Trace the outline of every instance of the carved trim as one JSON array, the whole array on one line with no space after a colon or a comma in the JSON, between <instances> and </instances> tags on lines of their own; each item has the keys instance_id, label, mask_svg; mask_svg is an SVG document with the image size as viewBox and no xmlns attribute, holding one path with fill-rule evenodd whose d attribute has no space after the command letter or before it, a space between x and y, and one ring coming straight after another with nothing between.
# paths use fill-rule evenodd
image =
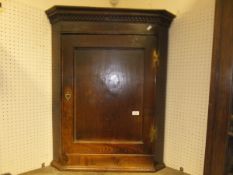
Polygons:
<instances>
[{"instance_id":1,"label":"carved trim","mask_svg":"<svg viewBox=\"0 0 233 175\"><path fill-rule=\"evenodd\" d=\"M103 8L90 8L72 7L68 7L56 6L46 11L51 23L54 24L61 21L82 21L103 22L117 22L138 23L157 23L164 26L169 26L172 20L175 16L172 14L164 10L134 10L130 9L126 10L120 9L112 9L112 11L109 11L109 9Z\"/></svg>"}]
</instances>

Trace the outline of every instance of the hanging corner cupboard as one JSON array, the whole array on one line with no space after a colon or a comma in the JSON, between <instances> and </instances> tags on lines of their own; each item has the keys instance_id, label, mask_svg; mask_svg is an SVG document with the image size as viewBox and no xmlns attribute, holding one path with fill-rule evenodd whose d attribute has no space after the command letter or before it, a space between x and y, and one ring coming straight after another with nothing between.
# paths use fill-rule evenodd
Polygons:
<instances>
[{"instance_id":1,"label":"hanging corner cupboard","mask_svg":"<svg viewBox=\"0 0 233 175\"><path fill-rule=\"evenodd\" d=\"M142 10L98 8L76 7L56 6L46 11L52 25L52 58L53 114L53 160L52 165L61 170L117 171L155 171L165 167L163 160L164 138L165 104L168 30L174 15L164 10Z\"/></svg>"}]
</instances>

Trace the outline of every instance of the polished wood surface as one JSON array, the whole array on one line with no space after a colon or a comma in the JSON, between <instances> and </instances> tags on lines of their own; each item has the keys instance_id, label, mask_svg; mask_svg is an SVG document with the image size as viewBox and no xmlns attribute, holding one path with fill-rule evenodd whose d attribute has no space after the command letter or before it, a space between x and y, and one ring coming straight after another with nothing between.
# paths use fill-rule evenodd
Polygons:
<instances>
[{"instance_id":1,"label":"polished wood surface","mask_svg":"<svg viewBox=\"0 0 233 175\"><path fill-rule=\"evenodd\" d=\"M112 11L102 8L93 8L55 7L47 12L53 27L53 60L55 67L53 73L54 85L53 118L54 146L54 159L52 164L59 169L64 170L126 171L154 171L163 168L164 125L166 77L168 26L174 16L165 11L148 11L116 9Z\"/></svg>"},{"instance_id":2,"label":"polished wood surface","mask_svg":"<svg viewBox=\"0 0 233 175\"><path fill-rule=\"evenodd\" d=\"M214 38L212 65L211 79L210 96L209 104L208 125L206 148L205 166L204 175L230 175L230 173L233 173L233 142L232 138L228 135L231 117L233 108L232 109L233 87L232 81L233 69L233 12L233 0L216 0L216 13L215 17Z\"/></svg>"},{"instance_id":3,"label":"polished wood surface","mask_svg":"<svg viewBox=\"0 0 233 175\"><path fill-rule=\"evenodd\" d=\"M91 141L96 142L100 141L105 142L128 142L126 141L142 142L142 119L143 99L144 55L144 51L140 49L112 48L110 44L110 48L79 48L75 51L74 58L74 89L75 100L74 104L75 116L75 136L76 142ZM132 115L132 111L139 111L139 115L135 116Z\"/></svg>"},{"instance_id":4,"label":"polished wood surface","mask_svg":"<svg viewBox=\"0 0 233 175\"><path fill-rule=\"evenodd\" d=\"M152 156L141 156L137 155L133 156L127 155L80 155L70 155L69 158L71 163L67 165L62 166L62 167L58 164L54 163L53 165L60 170L74 170L95 171L114 171L125 172L123 171L129 172L133 171L142 172L146 171L148 172L152 172L156 170L156 168L159 170L165 167L161 166L161 167L157 165L156 167L154 165Z\"/></svg>"},{"instance_id":5,"label":"polished wood surface","mask_svg":"<svg viewBox=\"0 0 233 175\"><path fill-rule=\"evenodd\" d=\"M63 110L66 116L63 120L63 130L68 131L63 133L64 147L68 158L71 164L79 165L77 169L83 169L82 160L85 162L95 161L96 167L103 169L117 170L117 168L122 171L127 169L140 171L142 169L149 171L154 170L153 162L147 169L144 164L140 163L143 160L147 162L153 161L151 156L154 143L150 141L150 129L155 122L153 113L144 113L144 110L150 111L154 111L155 99L155 87L154 80L157 67L153 65L152 53L154 48L152 44L156 42L156 37L140 36L129 35L125 36L109 35L62 35L63 49L62 56L64 60L63 70L64 74L63 79L63 85L66 92L68 89L73 96L70 101L64 100ZM129 165L124 159L128 153L131 161ZM139 115L133 116L131 111L139 111ZM88 163L88 169L97 168L92 167L91 163ZM149 92L153 93L149 96L143 96ZM90 154L103 154L100 156L93 156ZM112 157L120 161L111 161ZM124 154L117 158L118 154ZM103 165L106 160L105 167L100 165ZM110 157L106 154L113 154ZM76 153L76 157L71 155ZM84 159L79 159L81 155ZM146 85L145 82L151 82ZM71 114L74 110L74 115ZM140 154L139 156L134 154Z\"/></svg>"}]
</instances>

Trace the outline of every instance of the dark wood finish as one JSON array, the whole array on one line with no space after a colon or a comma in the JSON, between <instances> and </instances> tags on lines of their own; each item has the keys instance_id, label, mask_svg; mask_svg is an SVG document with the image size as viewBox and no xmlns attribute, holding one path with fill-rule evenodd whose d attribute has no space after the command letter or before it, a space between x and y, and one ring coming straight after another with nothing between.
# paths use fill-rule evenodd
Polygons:
<instances>
[{"instance_id":1,"label":"dark wood finish","mask_svg":"<svg viewBox=\"0 0 233 175\"><path fill-rule=\"evenodd\" d=\"M70 7L57 6L47 11L48 16L52 24L53 36L53 121L54 143L54 158L52 165L62 170L128 171L154 171L163 168L164 126L166 79L168 28L174 16L163 10L140 10ZM133 116L131 111L139 111L139 115Z\"/></svg>"},{"instance_id":2,"label":"dark wood finish","mask_svg":"<svg viewBox=\"0 0 233 175\"><path fill-rule=\"evenodd\" d=\"M100 43L106 46L98 49L99 45L92 45L92 39L97 40L96 36L82 36L89 41L90 41L89 48L78 48L78 44L74 56L74 88L75 100L74 104L75 116L75 138L76 142L86 142L87 140L95 142L99 141L103 142L107 140L113 142L142 142L142 114L138 116L131 116L132 110L142 112L143 106L143 92L144 70L144 50L135 48L117 48L112 45L112 36L97 36L99 37L108 39L106 43ZM80 37L73 36L67 40L68 44L75 38L75 43L79 43ZM130 45L129 41L123 44ZM120 151L127 152L127 150L125 149ZM117 150L116 153L120 153Z\"/></svg>"},{"instance_id":3,"label":"dark wood finish","mask_svg":"<svg viewBox=\"0 0 233 175\"><path fill-rule=\"evenodd\" d=\"M233 87L232 84L233 62L233 0L217 0L216 3L215 26L214 33L213 57L212 61L211 84L210 90L209 111L208 123L207 138L206 149L205 166L204 175L226 175L230 174L231 168L233 165L231 161L232 157L232 153L233 145L232 138L229 137L229 126L232 113L232 91Z\"/></svg>"},{"instance_id":4,"label":"dark wood finish","mask_svg":"<svg viewBox=\"0 0 233 175\"><path fill-rule=\"evenodd\" d=\"M71 7L63 6L54 6L54 7L46 11L51 23L54 24L59 22L62 21L62 22L67 21L73 21L78 22L82 21L87 22L85 21L94 22L102 22L133 23L139 23L156 24L160 26L162 26L169 27L174 17L174 15L170 13L165 10L148 10L128 9L110 8L106 8L84 7L75 7L69 6Z\"/></svg>"},{"instance_id":5,"label":"dark wood finish","mask_svg":"<svg viewBox=\"0 0 233 175\"><path fill-rule=\"evenodd\" d=\"M62 104L61 97L62 92L61 91L62 80L61 65L62 65L61 60L60 49L61 51L60 35L59 26L53 26L52 29L52 78L52 112L53 138L53 156L54 160L58 160L62 152L60 151L62 150L61 145L61 124L62 116L61 112L62 112L61 108Z\"/></svg>"}]
</instances>

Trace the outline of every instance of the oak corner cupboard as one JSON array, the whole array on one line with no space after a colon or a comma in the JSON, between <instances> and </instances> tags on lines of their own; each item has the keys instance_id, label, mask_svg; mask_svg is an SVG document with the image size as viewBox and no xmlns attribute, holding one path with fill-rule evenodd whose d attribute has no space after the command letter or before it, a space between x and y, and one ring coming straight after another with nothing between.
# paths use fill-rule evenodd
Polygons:
<instances>
[{"instance_id":1,"label":"oak corner cupboard","mask_svg":"<svg viewBox=\"0 0 233 175\"><path fill-rule=\"evenodd\" d=\"M165 167L163 160L164 138L166 72L167 58L168 30L174 15L164 10L142 10L77 7L56 6L46 11L52 25L52 51L53 77L52 81L53 89L53 145L54 149L52 165L61 170L119 171L155 171Z\"/></svg>"}]
</instances>

